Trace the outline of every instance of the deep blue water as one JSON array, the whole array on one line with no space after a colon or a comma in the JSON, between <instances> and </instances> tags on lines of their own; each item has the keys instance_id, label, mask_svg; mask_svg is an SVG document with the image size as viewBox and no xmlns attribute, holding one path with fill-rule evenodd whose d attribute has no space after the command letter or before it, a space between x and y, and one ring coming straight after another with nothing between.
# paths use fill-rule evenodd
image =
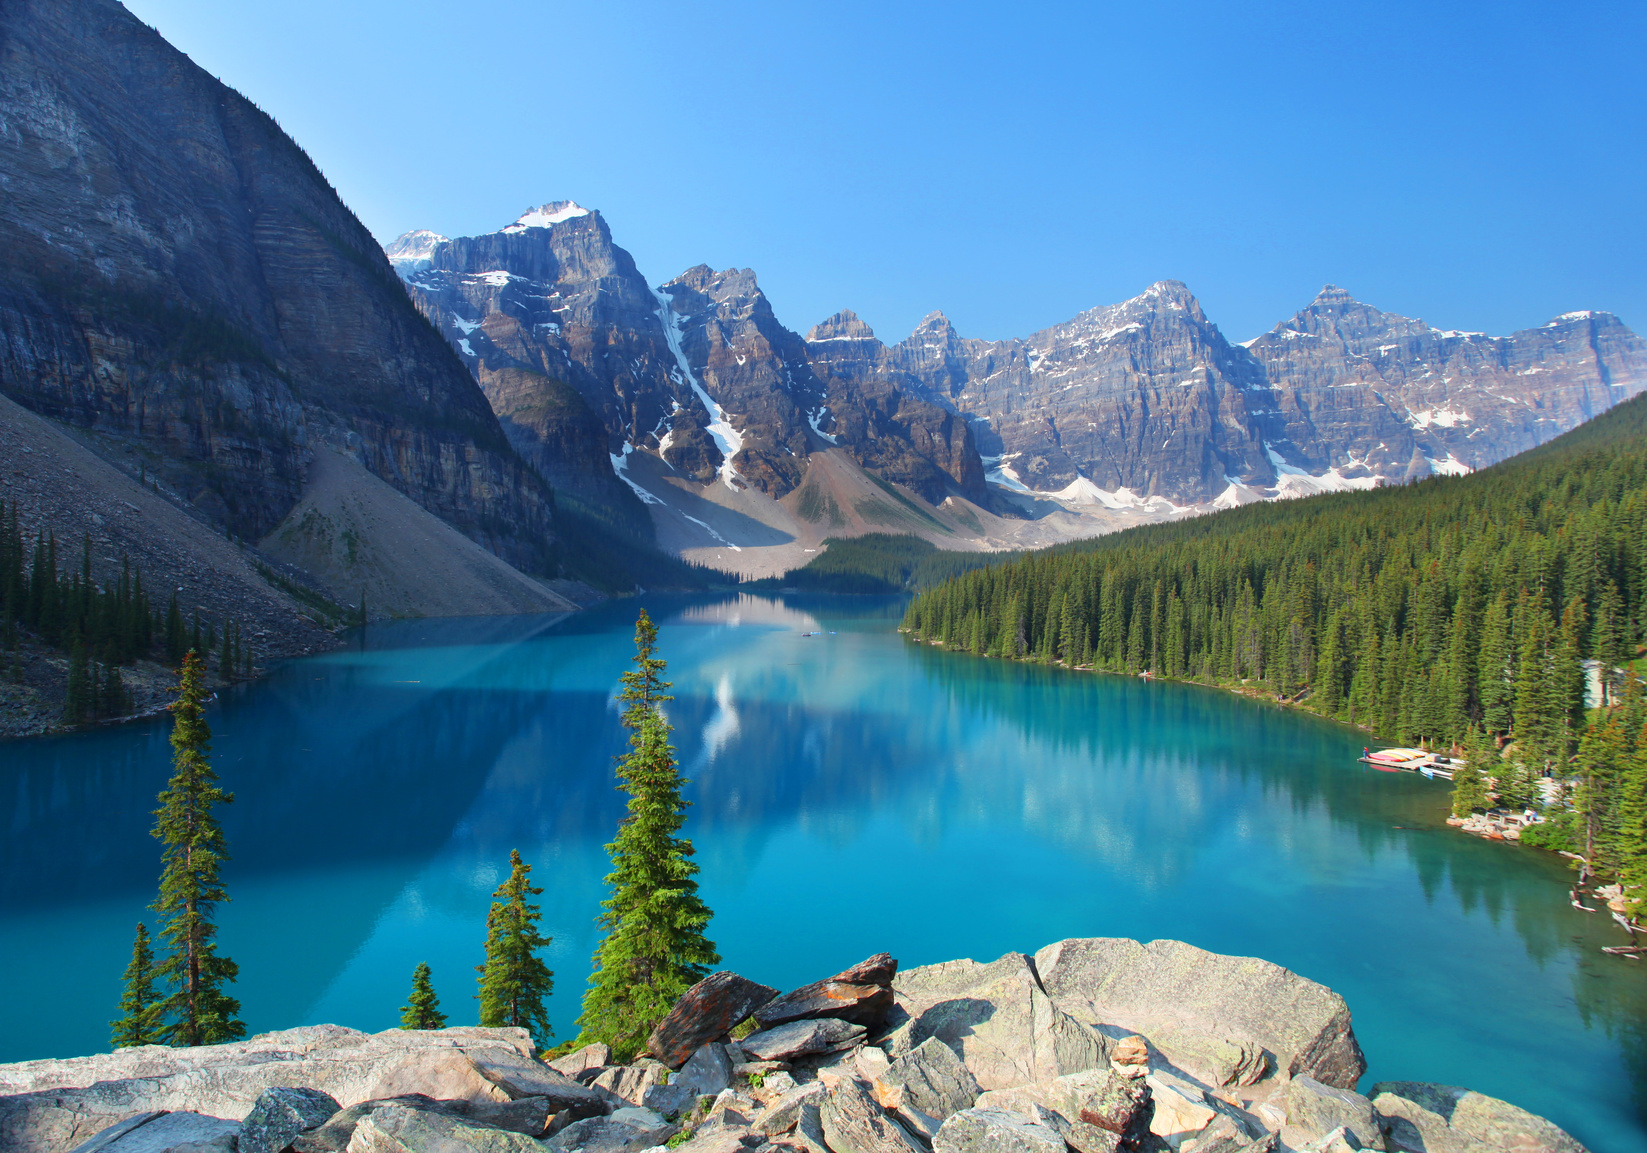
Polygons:
<instances>
[{"instance_id":1,"label":"deep blue water","mask_svg":"<svg viewBox=\"0 0 1647 1153\"><path fill-rule=\"evenodd\" d=\"M1072 936L1177 937L1215 951L1263 956L1332 987L1348 998L1373 1080L1415 1079L1467 1085L1551 1117L1597 1151L1646 1151L1647 967L1597 952L1623 935L1565 902L1567 875L1550 855L1463 836L1445 827L1446 785L1359 766L1361 734L1216 690L1050 670L938 653L893 633L903 602L858 598L769 599L651 599L677 700L668 708L693 802L689 823L724 964L777 987L795 986L887 949L907 966L966 956L984 960ZM235 900L220 913L222 949L240 963L243 1016L253 1032L325 1020L373 1030L396 1025L415 964L427 960L453 1024L472 1022L487 903L514 846L535 867L557 983L552 1012L558 1036L570 1036L593 949L607 843L623 809L610 766L624 739L611 695L632 651L633 601L565 617L515 617L376 625L349 650L290 664L212 707L216 766L237 800L223 812L233 859L224 876ZM149 813L170 769L164 722L0 746L0 1062L105 1049L134 926L153 897L158 857Z\"/></svg>"}]
</instances>

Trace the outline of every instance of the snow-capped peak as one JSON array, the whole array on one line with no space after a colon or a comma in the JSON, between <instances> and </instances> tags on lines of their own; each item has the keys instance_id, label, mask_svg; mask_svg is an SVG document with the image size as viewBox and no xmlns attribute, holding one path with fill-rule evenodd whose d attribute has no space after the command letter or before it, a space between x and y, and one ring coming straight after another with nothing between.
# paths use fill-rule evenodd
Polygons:
<instances>
[{"instance_id":1,"label":"snow-capped peak","mask_svg":"<svg viewBox=\"0 0 1647 1153\"><path fill-rule=\"evenodd\" d=\"M513 223L501 230L505 233L516 233L532 228L547 228L570 219L589 215L590 210L577 205L573 200L548 202L540 207L528 210Z\"/></svg>"},{"instance_id":2,"label":"snow-capped peak","mask_svg":"<svg viewBox=\"0 0 1647 1153\"><path fill-rule=\"evenodd\" d=\"M427 229L417 229L405 233L398 237L385 248L385 253L397 273L404 278L430 266L432 253L437 245L445 242L448 238Z\"/></svg>"}]
</instances>

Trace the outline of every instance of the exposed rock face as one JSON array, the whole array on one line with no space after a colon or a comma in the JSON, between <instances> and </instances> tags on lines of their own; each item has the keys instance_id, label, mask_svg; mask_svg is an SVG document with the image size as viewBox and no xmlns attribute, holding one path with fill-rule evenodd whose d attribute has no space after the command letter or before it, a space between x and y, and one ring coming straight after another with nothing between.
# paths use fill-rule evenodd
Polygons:
<instances>
[{"instance_id":1,"label":"exposed rock face","mask_svg":"<svg viewBox=\"0 0 1647 1153\"><path fill-rule=\"evenodd\" d=\"M1327 1085L1350 1089L1366 1071L1365 1061L1351 1029L1349 1009L1340 995L1264 960L1215 955L1178 941L1156 941L1144 944L1120 937L1062 941L1037 952L1033 966L1054 1002L1080 1020L1126 1027L1144 1034L1176 1064L1221 1085L1233 1070L1223 1051L1228 1044L1262 1046L1289 1076L1307 1074Z\"/></svg>"},{"instance_id":2,"label":"exposed rock face","mask_svg":"<svg viewBox=\"0 0 1647 1153\"><path fill-rule=\"evenodd\" d=\"M799 483L810 453L837 443L865 467L936 502L953 490L983 498L982 475L968 425L954 414L884 382L826 381L813 369L806 342L778 322L752 271L696 266L653 291L597 212L567 202L553 202L493 234L448 240L426 230L406 234L389 247L414 299L477 376L515 444L530 460L552 462L563 454L590 455L591 428L549 434L505 411L534 409L533 391L561 381L581 395L604 429L601 452L621 457L625 446L657 453L679 473L703 485L719 480L782 497ZM509 380L497 374L510 366L541 375Z\"/></svg>"},{"instance_id":3,"label":"exposed rock face","mask_svg":"<svg viewBox=\"0 0 1647 1153\"><path fill-rule=\"evenodd\" d=\"M412 307L381 250L303 153L264 113L198 68L113 0L20 0L0 10L0 170L6 174L6 196L0 200L0 390L36 411L89 430L109 449L127 448L217 526L254 540L276 525L299 496L308 444L331 440L418 503L518 565L541 568L553 539L547 495L511 450L478 387Z\"/></svg>"},{"instance_id":4,"label":"exposed rock face","mask_svg":"<svg viewBox=\"0 0 1647 1153\"><path fill-rule=\"evenodd\" d=\"M1378 311L1330 284L1301 312L1247 345L1271 383L1278 426L1268 429L1268 438L1291 463L1317 474L1331 468L1398 479L1439 469L1480 468L1544 442L1647 388L1647 345L1608 312L1574 312L1508 337L1434 329L1422 321Z\"/></svg>"},{"instance_id":5,"label":"exposed rock face","mask_svg":"<svg viewBox=\"0 0 1647 1153\"><path fill-rule=\"evenodd\" d=\"M1007 469L1003 477L1044 493L1065 490L1082 476L1108 493L1124 488L1141 497L1162 496L1183 505L1215 497L1227 486L1226 476L1267 485L1273 476L1245 393L1264 386L1262 372L1243 350L1228 343L1182 283L1164 280L1129 302L1092 310L1027 338L994 342L961 339L941 312L927 317L906 340L894 348L858 353L856 373L841 361L835 375L861 378L868 366L878 378L902 379L942 399L974 422L985 457L1000 458ZM814 355L831 356L820 339Z\"/></svg>"},{"instance_id":6,"label":"exposed rock face","mask_svg":"<svg viewBox=\"0 0 1647 1153\"><path fill-rule=\"evenodd\" d=\"M961 338L941 312L929 315L904 342L886 348L850 312L831 317L808 336L813 363L834 383L890 381L963 414L973 423L985 459L1000 462L992 479L1073 500L1146 503L1153 497L1181 505L1358 487L1490 464L1551 438L1647 387L1647 344L1607 313L1576 312L1506 338L1435 330L1423 322L1380 312L1329 285L1307 309L1244 347L1228 342L1182 283L1164 280L1123 304L1094 309L1026 338L992 342Z\"/></svg>"}]
</instances>

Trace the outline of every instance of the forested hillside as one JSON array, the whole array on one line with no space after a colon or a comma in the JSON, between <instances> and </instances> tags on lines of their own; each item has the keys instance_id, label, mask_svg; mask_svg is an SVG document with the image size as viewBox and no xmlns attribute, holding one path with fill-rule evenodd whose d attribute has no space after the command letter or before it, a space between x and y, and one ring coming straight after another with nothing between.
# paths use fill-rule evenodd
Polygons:
<instances>
[{"instance_id":1,"label":"forested hillside","mask_svg":"<svg viewBox=\"0 0 1647 1153\"><path fill-rule=\"evenodd\" d=\"M1618 727L1607 747L1610 768L1576 756L1585 727L1586 660L1597 660L1605 701L1619 701L1642 634L1647 597L1647 397L1638 397L1545 446L1469 476L1291 502L1261 504L1065 546L957 577L916 598L904 626L916 638L969 652L1248 687L1407 742L1452 747L1480 731L1506 753L1503 770L1493 771L1501 804L1518 806L1538 801L1537 778L1577 776L1579 806L1615 828L1629 817L1621 790L1639 740L1640 721ZM1612 843L1600 827L1581 830L1583 841Z\"/></svg>"}]
</instances>

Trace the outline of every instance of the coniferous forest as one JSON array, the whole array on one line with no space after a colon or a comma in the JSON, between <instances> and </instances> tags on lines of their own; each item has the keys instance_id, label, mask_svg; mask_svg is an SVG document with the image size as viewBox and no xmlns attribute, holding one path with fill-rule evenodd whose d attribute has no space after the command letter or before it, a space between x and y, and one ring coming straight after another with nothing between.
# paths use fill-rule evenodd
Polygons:
<instances>
[{"instance_id":1,"label":"coniferous forest","mask_svg":"<svg viewBox=\"0 0 1647 1153\"><path fill-rule=\"evenodd\" d=\"M4 651L0 674L20 680L19 641L25 636L68 655L68 682L62 720L72 725L130 713L133 703L120 669L140 659L157 658L175 669L191 649L214 661L223 680L253 675L253 652L238 621L202 621L198 613L186 619L174 592L163 611L151 606L139 571L124 561L119 579L100 584L93 577L90 539L83 540L76 565L48 532L28 543L19 531L17 506L0 502L0 646Z\"/></svg>"},{"instance_id":2,"label":"coniferous forest","mask_svg":"<svg viewBox=\"0 0 1647 1153\"><path fill-rule=\"evenodd\" d=\"M1302 706L1401 742L1476 752L1459 788L1460 809L1550 807L1556 819L1540 832L1548 846L1578 851L1629 884L1647 884L1647 744L1634 666L1647 617L1647 397L1638 397L1544 446L1476 474L1284 503L1266 503L1057 547L953 578L913 600L902 626L915 639L970 653L1226 685Z\"/></svg>"}]
</instances>

